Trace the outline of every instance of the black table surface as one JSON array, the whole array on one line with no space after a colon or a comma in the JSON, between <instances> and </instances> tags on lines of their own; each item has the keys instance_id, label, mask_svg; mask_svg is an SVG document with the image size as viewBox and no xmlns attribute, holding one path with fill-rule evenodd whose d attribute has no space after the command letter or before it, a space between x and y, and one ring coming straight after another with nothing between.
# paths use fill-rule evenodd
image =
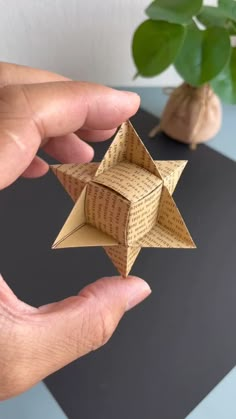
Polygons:
<instances>
[{"instance_id":1,"label":"black table surface","mask_svg":"<svg viewBox=\"0 0 236 419\"><path fill-rule=\"evenodd\" d=\"M124 317L113 337L106 346L73 363L46 379L46 384L70 419L183 419L234 366L236 359L236 276L236 167L235 163L203 145L193 152L186 147L161 135L155 140L149 140L147 134L156 122L155 118L142 110L131 120L155 160L190 160L173 196L197 245L197 250L178 250L142 249L131 273L145 278L152 287L153 292L151 297ZM1 272L19 298L35 306L58 300L74 294L86 284L102 276L117 274L102 248L51 250L50 246L73 206L72 202L51 172L46 177L36 180L20 180L0 194L0 259ZM109 143L95 145L96 153L95 160L101 160Z\"/></svg>"}]
</instances>

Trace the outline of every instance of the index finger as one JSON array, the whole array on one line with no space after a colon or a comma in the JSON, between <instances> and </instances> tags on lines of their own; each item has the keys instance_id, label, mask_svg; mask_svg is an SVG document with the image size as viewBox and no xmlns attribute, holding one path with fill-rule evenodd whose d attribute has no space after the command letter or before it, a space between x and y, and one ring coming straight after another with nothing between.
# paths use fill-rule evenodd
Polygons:
<instances>
[{"instance_id":1,"label":"index finger","mask_svg":"<svg viewBox=\"0 0 236 419\"><path fill-rule=\"evenodd\" d=\"M41 83L57 81L69 81L70 79L59 74L50 72L45 70L38 69L26 66L10 63L4 62L0 62L0 87L11 85L28 84L37 83Z\"/></svg>"},{"instance_id":2,"label":"index finger","mask_svg":"<svg viewBox=\"0 0 236 419\"><path fill-rule=\"evenodd\" d=\"M140 100L138 95L128 92L123 92L95 84L68 81L64 82L52 82L48 83L14 86L8 86L0 89L0 188L8 185L23 173L33 159L40 145L43 138L61 136L77 131L81 127L88 129L113 129L132 116L138 109Z\"/></svg>"}]
</instances>

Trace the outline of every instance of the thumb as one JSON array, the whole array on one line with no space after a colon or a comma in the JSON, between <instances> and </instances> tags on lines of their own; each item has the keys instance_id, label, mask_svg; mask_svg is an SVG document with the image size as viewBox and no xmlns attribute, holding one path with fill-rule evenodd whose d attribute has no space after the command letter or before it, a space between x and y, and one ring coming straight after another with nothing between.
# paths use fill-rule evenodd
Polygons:
<instances>
[{"instance_id":1,"label":"thumb","mask_svg":"<svg viewBox=\"0 0 236 419\"><path fill-rule=\"evenodd\" d=\"M136 277L129 277L125 279L120 277L105 277L85 287L77 296L71 297L57 303L50 304L31 311L22 310L22 320L19 322L19 309L17 313L17 321L14 326L14 332L9 335L15 339L12 343L14 349L13 356L15 361L15 369L12 368L12 362L10 362L13 380L10 380L11 395L15 395L27 389L45 377L85 354L100 347L107 342L113 333L124 313L146 298L151 292L149 285L141 279ZM9 364L9 349L6 348L8 360Z\"/></svg>"},{"instance_id":2,"label":"thumb","mask_svg":"<svg viewBox=\"0 0 236 419\"><path fill-rule=\"evenodd\" d=\"M63 301L45 306L39 308L40 316L40 321L44 321L44 331L37 337L37 341L41 340L43 348L47 347L47 351L51 354L48 360L46 375L54 370L58 369L89 352L98 348L105 344L112 335L124 313L135 306L149 295L151 291L149 285L141 279L136 277L130 277L126 279L119 277L106 277L95 282L86 287L80 292L78 296L71 297ZM54 360L52 364L52 357Z\"/></svg>"}]
</instances>

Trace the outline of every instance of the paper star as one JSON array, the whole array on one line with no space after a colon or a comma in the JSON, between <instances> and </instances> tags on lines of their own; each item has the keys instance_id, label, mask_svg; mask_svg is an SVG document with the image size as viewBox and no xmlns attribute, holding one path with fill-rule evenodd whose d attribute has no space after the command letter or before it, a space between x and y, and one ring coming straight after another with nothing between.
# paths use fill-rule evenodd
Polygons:
<instances>
[{"instance_id":1,"label":"paper star","mask_svg":"<svg viewBox=\"0 0 236 419\"><path fill-rule=\"evenodd\" d=\"M172 197L173 193L187 161L154 161L147 150L130 122L125 122L121 127L101 163L55 165L51 167L57 177L76 204L54 243L52 248L59 248L93 246L103 246L106 252L122 276L126 277L129 273L134 262L142 247L171 248L195 248L194 243Z\"/></svg>"}]
</instances>

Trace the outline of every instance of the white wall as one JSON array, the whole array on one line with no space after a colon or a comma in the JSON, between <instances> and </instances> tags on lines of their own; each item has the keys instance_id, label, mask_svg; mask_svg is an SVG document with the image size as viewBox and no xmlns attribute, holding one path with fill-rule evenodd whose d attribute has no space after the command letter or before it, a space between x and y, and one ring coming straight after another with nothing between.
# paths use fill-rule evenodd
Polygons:
<instances>
[{"instance_id":1,"label":"white wall","mask_svg":"<svg viewBox=\"0 0 236 419\"><path fill-rule=\"evenodd\" d=\"M47 69L59 72L73 78L98 82L113 85L172 85L179 82L179 78L172 69L157 78L132 80L135 71L131 57L130 45L134 30L145 17L143 10L149 4L151 0L0 0L0 60L19 63ZM205 3L215 4L215 0L209 0Z\"/></svg>"}]
</instances>

